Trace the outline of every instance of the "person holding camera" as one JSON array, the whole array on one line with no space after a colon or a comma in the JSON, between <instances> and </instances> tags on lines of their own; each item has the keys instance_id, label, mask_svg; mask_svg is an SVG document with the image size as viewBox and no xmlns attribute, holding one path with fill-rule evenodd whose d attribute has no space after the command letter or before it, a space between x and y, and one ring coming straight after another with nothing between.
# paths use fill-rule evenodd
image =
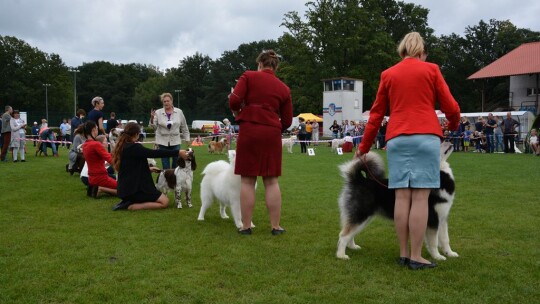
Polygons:
<instances>
[{"instance_id":1,"label":"person holding camera","mask_svg":"<svg viewBox=\"0 0 540 304\"><path fill-rule=\"evenodd\" d=\"M182 110L174 107L172 94L168 93L163 93L160 97L164 108L156 110L152 109L150 121L150 125L155 131L155 140L160 150L172 150L179 151L182 140L187 141L189 146L190 135L186 120ZM169 156L161 159L162 163L162 169L171 169L171 164ZM172 156L172 168L176 168L177 164L178 156Z\"/></svg>"}]
</instances>

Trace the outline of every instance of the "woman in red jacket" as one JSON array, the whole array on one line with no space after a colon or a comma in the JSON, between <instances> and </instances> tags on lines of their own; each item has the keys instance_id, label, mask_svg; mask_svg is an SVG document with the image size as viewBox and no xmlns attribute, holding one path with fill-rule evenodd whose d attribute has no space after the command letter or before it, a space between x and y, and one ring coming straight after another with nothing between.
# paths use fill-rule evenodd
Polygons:
<instances>
[{"instance_id":1,"label":"woman in red jacket","mask_svg":"<svg viewBox=\"0 0 540 304\"><path fill-rule=\"evenodd\" d=\"M243 227L238 233L245 234L251 234L251 226L253 209L255 204L255 184L258 176L262 176L265 189L265 199L271 222L273 235L282 234L285 230L280 226L281 204L281 194L278 182L278 178L281 174L282 151L281 138L282 131L287 129L292 124L292 102L289 88L274 75L279 63L278 55L272 50L261 52L256 61L258 65L258 71L247 71L240 77L234 90L230 95L229 100L230 107L240 128L237 144L235 174L241 175L241 189L240 198Z\"/></svg>"},{"instance_id":2,"label":"woman in red jacket","mask_svg":"<svg viewBox=\"0 0 540 304\"><path fill-rule=\"evenodd\" d=\"M441 111L445 113L451 130L457 130L460 117L460 108L451 93L437 65L425 62L427 54L424 49L424 41L418 32L411 32L404 37L397 49L402 61L383 72L375 101L370 111L370 116L363 138L356 155L360 158L369 151L385 114L390 110L390 117L386 132L388 165L389 169L389 188L394 189L396 194L394 217L400 248L399 264L406 265L411 269L433 268L437 265L421 257L422 244L427 225L428 211L428 198L431 188L440 188L440 142L443 135L435 110L435 102L439 103ZM410 255L408 246L409 234L411 246Z\"/></svg>"},{"instance_id":3,"label":"woman in red jacket","mask_svg":"<svg viewBox=\"0 0 540 304\"><path fill-rule=\"evenodd\" d=\"M106 188L100 190L116 196L117 181L110 177L105 167L105 162L112 163L111 158L111 154L107 152L102 143L95 138L98 136L98 128L95 122L91 121L87 121L84 126L83 133L86 138L86 140L82 147L84 156L88 167L88 178L89 186L94 188L92 195L96 197L98 188Z\"/></svg>"}]
</instances>

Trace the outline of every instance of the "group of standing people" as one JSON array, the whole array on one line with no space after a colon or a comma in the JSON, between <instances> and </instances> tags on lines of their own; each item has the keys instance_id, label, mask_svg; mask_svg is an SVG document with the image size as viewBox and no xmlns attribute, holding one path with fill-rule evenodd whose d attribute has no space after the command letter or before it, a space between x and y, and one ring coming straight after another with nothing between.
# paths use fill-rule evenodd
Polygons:
<instances>
[{"instance_id":1,"label":"group of standing people","mask_svg":"<svg viewBox=\"0 0 540 304\"><path fill-rule=\"evenodd\" d=\"M521 124L511 116L511 112L507 112L506 118L501 119L490 112L485 120L481 115L474 124L474 131L471 127L471 124L467 117L461 117L458 130L449 131L447 127L447 122L443 118L442 128L445 138L453 143L454 148L454 152L464 151L468 151L470 146L474 146L476 151L490 153L499 152L500 147L500 152L509 153L515 153L515 141L518 134L516 129Z\"/></svg>"},{"instance_id":2,"label":"group of standing people","mask_svg":"<svg viewBox=\"0 0 540 304\"><path fill-rule=\"evenodd\" d=\"M13 154L13 162L19 162L19 158L18 155L20 155L20 161L25 163L26 129L27 123L20 118L20 112L17 110L13 110L11 106L6 106L5 111L1 118L2 147L0 160L7 163L7 154L11 147Z\"/></svg>"}]
</instances>

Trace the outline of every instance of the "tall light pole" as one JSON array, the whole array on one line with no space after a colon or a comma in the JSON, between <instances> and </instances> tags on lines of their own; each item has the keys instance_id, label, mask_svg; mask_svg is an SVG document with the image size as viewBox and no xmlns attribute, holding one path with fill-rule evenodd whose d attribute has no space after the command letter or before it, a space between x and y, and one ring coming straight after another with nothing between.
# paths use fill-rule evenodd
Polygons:
<instances>
[{"instance_id":1,"label":"tall light pole","mask_svg":"<svg viewBox=\"0 0 540 304\"><path fill-rule=\"evenodd\" d=\"M77 106L77 99L76 82L76 76L80 71L76 68L70 68L69 71L74 73L74 116L76 116Z\"/></svg>"},{"instance_id":2,"label":"tall light pole","mask_svg":"<svg viewBox=\"0 0 540 304\"><path fill-rule=\"evenodd\" d=\"M48 87L52 86L50 85L52 84L44 83L43 85L45 88L46 93L45 97L46 107L46 119L49 124L48 109Z\"/></svg>"},{"instance_id":3,"label":"tall light pole","mask_svg":"<svg viewBox=\"0 0 540 304\"><path fill-rule=\"evenodd\" d=\"M181 91L180 89L176 89L175 92L177 93L178 107L179 109L180 107L180 102L179 95Z\"/></svg>"}]
</instances>

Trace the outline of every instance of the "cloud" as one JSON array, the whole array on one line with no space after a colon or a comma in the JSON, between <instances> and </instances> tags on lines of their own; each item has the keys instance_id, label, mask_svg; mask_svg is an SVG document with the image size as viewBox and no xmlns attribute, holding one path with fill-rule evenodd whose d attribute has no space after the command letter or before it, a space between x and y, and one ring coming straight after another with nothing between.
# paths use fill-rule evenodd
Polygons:
<instances>
[{"instance_id":1,"label":"cloud","mask_svg":"<svg viewBox=\"0 0 540 304\"><path fill-rule=\"evenodd\" d=\"M133 63L152 64L163 69L178 66L179 61L198 52L218 59L223 52L236 49L240 44L280 37L287 29L280 26L286 13L295 10L303 17L306 7L302 0L274 0L270 1L248 0L162 0L158 1L142 0L105 0L83 1L61 0L3 0L0 4L0 35L11 35L23 40L45 52L59 54L68 66L76 66L86 62L101 60L117 63ZM432 0L415 0L414 2L430 9L428 22L437 35L452 33L463 34L466 26L476 25L482 18L486 21L492 18L503 20L508 19L517 26L538 30L537 13L540 9L540 1L524 0L517 5L511 0L496 1L480 0L475 1L457 0L452 2Z\"/></svg>"}]
</instances>

